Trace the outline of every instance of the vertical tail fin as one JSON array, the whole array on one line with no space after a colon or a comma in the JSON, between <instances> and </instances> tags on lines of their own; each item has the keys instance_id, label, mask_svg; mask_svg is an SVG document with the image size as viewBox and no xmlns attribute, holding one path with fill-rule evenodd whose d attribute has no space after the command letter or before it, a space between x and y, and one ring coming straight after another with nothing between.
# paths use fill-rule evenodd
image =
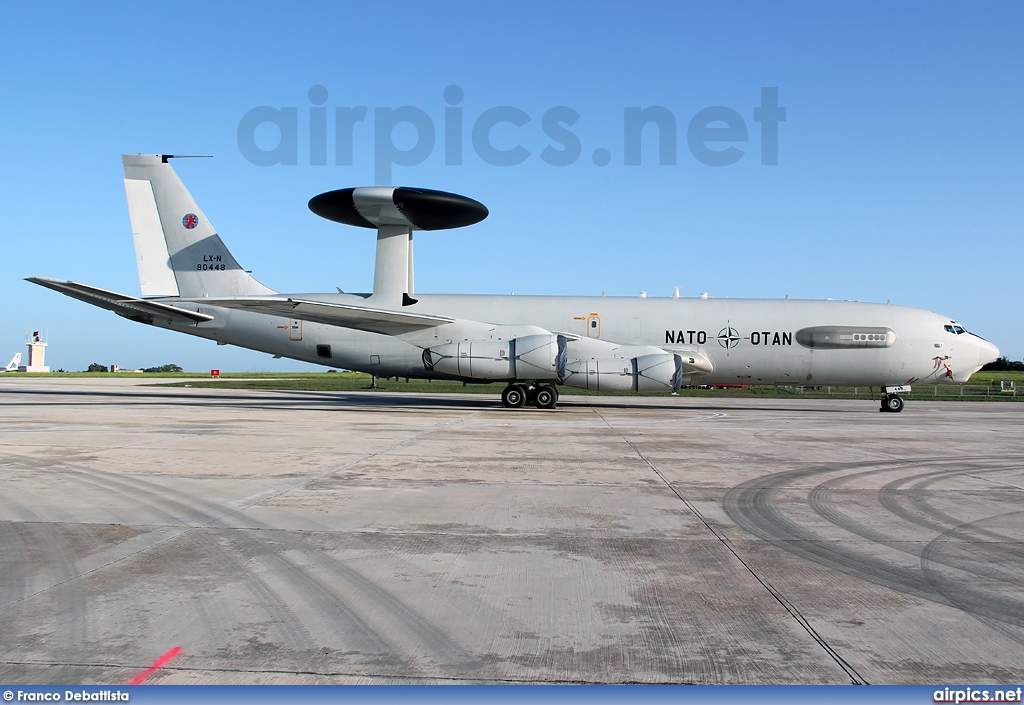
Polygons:
<instances>
[{"instance_id":1,"label":"vertical tail fin","mask_svg":"<svg viewBox=\"0 0 1024 705\"><path fill-rule=\"evenodd\" d=\"M235 260L168 162L169 155L122 155L125 175L125 186L135 245L141 288L143 296L179 296L183 297L264 295L277 293L254 280Z\"/></svg>"},{"instance_id":2,"label":"vertical tail fin","mask_svg":"<svg viewBox=\"0 0 1024 705\"><path fill-rule=\"evenodd\" d=\"M8 372L16 371L21 361L22 353L15 353L11 360L3 370L3 371Z\"/></svg>"}]
</instances>

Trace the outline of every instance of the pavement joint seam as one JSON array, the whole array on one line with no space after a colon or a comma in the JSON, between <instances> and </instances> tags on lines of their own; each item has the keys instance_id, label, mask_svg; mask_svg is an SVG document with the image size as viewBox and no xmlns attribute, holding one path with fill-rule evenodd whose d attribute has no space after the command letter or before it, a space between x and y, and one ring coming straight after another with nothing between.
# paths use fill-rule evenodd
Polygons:
<instances>
[{"instance_id":1,"label":"pavement joint seam","mask_svg":"<svg viewBox=\"0 0 1024 705\"><path fill-rule=\"evenodd\" d=\"M270 674L277 675L301 675L346 678L362 678L401 682L435 682L501 684L521 684L538 683L536 679L492 677L488 678L469 678L438 675L404 675L339 671L322 671L298 669L238 668L226 668L182 666L171 667L163 666L160 672L200 673ZM687 685L692 683L669 680L603 680L553 678L540 681L545 684L570 684L588 685L592 684L641 685ZM0 661L0 665L15 666L42 666L123 669L141 667L137 666L108 663L71 662L55 661Z\"/></svg>"},{"instance_id":2,"label":"pavement joint seam","mask_svg":"<svg viewBox=\"0 0 1024 705\"><path fill-rule=\"evenodd\" d=\"M868 681L859 674L853 665L847 662L814 628L806 617L776 588L765 578L759 575L749 563L745 561L727 537L710 524L700 512L675 486L661 471L657 466L648 459L632 441L627 438L606 419L598 410L594 408L594 413L607 425L609 429L631 448L635 453L662 481L668 488L707 529L773 597L819 645L851 679L854 685L867 685Z\"/></svg>"}]
</instances>

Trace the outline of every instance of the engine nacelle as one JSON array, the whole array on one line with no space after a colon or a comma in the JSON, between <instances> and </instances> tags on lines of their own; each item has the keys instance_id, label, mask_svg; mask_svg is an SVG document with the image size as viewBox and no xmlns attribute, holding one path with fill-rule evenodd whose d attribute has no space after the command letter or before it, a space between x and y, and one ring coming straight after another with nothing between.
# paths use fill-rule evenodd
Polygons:
<instances>
[{"instance_id":1,"label":"engine nacelle","mask_svg":"<svg viewBox=\"0 0 1024 705\"><path fill-rule=\"evenodd\" d=\"M556 380L571 386L598 391L676 392L681 386L684 369L700 366L694 358L682 359L679 355L663 352L635 355L645 348L634 348L632 357L608 357L568 360L568 347L573 341L551 333L528 335L508 341L490 341L449 343L429 348L423 351L423 364L428 369L462 378L486 380ZM606 354L615 351L600 350Z\"/></svg>"},{"instance_id":2,"label":"engine nacelle","mask_svg":"<svg viewBox=\"0 0 1024 705\"><path fill-rule=\"evenodd\" d=\"M633 362L628 358L598 360L594 359L568 362L565 366L562 383L570 386L598 391L633 391L635 387L635 376L633 372Z\"/></svg>"},{"instance_id":3,"label":"engine nacelle","mask_svg":"<svg viewBox=\"0 0 1024 705\"><path fill-rule=\"evenodd\" d=\"M681 388L682 380L683 362L680 356L675 354L664 353L639 356L634 359L637 378L637 391L644 392L676 392Z\"/></svg>"},{"instance_id":4,"label":"engine nacelle","mask_svg":"<svg viewBox=\"0 0 1024 705\"><path fill-rule=\"evenodd\" d=\"M560 348L559 343L559 336L550 334L546 335L533 335L517 338L513 342L514 366L515 379L524 380L534 379L539 380L552 380L558 378L558 364Z\"/></svg>"},{"instance_id":5,"label":"engine nacelle","mask_svg":"<svg viewBox=\"0 0 1024 705\"><path fill-rule=\"evenodd\" d=\"M562 382L570 386L598 391L638 391L642 392L653 391L677 392L681 386L683 365L680 356L666 353L644 355L629 359L623 358L578 360L565 363Z\"/></svg>"},{"instance_id":6,"label":"engine nacelle","mask_svg":"<svg viewBox=\"0 0 1024 705\"><path fill-rule=\"evenodd\" d=\"M516 378L510 353L510 345L506 340L492 342L466 342L445 344L424 350L423 355L424 366L435 371L465 378L503 380Z\"/></svg>"},{"instance_id":7,"label":"engine nacelle","mask_svg":"<svg viewBox=\"0 0 1024 705\"><path fill-rule=\"evenodd\" d=\"M465 342L444 344L424 350L423 357L424 366L435 371L465 378L493 380L554 380L558 378L559 343L558 336L548 334L524 336L508 341Z\"/></svg>"}]
</instances>

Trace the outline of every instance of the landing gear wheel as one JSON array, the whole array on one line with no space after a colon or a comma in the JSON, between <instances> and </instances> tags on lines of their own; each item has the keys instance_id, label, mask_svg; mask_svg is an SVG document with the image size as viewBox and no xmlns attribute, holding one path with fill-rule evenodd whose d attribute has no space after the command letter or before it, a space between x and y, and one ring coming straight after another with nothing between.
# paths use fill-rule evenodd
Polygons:
<instances>
[{"instance_id":1,"label":"landing gear wheel","mask_svg":"<svg viewBox=\"0 0 1024 705\"><path fill-rule=\"evenodd\" d=\"M542 385L537 387L534 396L534 403L537 408L542 409L551 409L555 407L558 398L557 393L554 387L547 385Z\"/></svg>"},{"instance_id":2,"label":"landing gear wheel","mask_svg":"<svg viewBox=\"0 0 1024 705\"><path fill-rule=\"evenodd\" d=\"M526 391L521 385L510 385L503 390L501 397L503 407L508 408L520 408L524 406L526 402Z\"/></svg>"},{"instance_id":3,"label":"landing gear wheel","mask_svg":"<svg viewBox=\"0 0 1024 705\"><path fill-rule=\"evenodd\" d=\"M904 400L899 396L895 394L892 394L887 396L885 403L889 412L894 413L898 413L902 411L904 407Z\"/></svg>"}]
</instances>

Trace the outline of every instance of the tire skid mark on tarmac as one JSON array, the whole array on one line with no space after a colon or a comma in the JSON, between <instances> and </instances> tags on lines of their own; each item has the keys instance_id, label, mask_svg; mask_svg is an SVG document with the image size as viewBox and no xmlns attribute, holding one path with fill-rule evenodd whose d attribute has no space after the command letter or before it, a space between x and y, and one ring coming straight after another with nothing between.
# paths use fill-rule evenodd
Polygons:
<instances>
[{"instance_id":1,"label":"tire skid mark on tarmac","mask_svg":"<svg viewBox=\"0 0 1024 705\"><path fill-rule=\"evenodd\" d=\"M950 527L960 525L960 520L931 506L923 491L938 482L960 476L973 475L1009 469L969 463L967 467L954 470L934 470L898 479L884 486L878 493L880 504L893 514L923 528L941 533ZM808 504L817 514L836 526L875 543L883 544L893 549L918 557L919 552L908 549L907 541L896 539L890 534L877 530L849 517L842 509L842 501L837 496L843 486L853 481L918 465L935 465L961 462L948 459L922 459L913 463L901 462L893 463L886 468L867 470L834 478L822 483L811 490L808 496ZM988 538L1001 541L1017 540L999 533L988 532ZM917 512L909 510L900 503L906 498L917 508ZM901 490L902 485L917 481L910 491Z\"/></svg>"},{"instance_id":2,"label":"tire skid mark on tarmac","mask_svg":"<svg viewBox=\"0 0 1024 705\"><path fill-rule=\"evenodd\" d=\"M182 520L183 515L197 514L208 525L232 511L214 503L150 481L91 468L72 466L67 469L66 475L79 482L95 488L114 492L117 497L148 510L167 526L189 526L194 529L199 527ZM294 649L316 648L307 630L265 581L257 575L251 575L243 582L252 596L262 599L260 603L270 619L279 625L285 639ZM213 531L193 531L188 534L189 539L195 541L204 551L242 570L247 567L237 554L225 548ZM179 534L158 548L154 547L156 553L173 549L174 541L184 536Z\"/></svg>"},{"instance_id":3,"label":"tire skid mark on tarmac","mask_svg":"<svg viewBox=\"0 0 1024 705\"><path fill-rule=\"evenodd\" d=\"M975 468L961 473L948 470L933 470L898 478L883 486L878 492L879 503L888 511L909 523L930 531L941 533L962 522L945 513L939 512L925 501L921 493L936 481L950 478L959 474L970 475L977 474L979 469ZM922 459L918 464L925 466L949 463L949 459ZM873 472L881 473L886 471L882 469ZM905 486L913 483L909 489Z\"/></svg>"},{"instance_id":4,"label":"tire skid mark on tarmac","mask_svg":"<svg viewBox=\"0 0 1024 705\"><path fill-rule=\"evenodd\" d=\"M634 651L643 656L645 662L641 668L655 672L661 671L670 677L672 673L686 672L693 682L726 682L736 674L728 671L732 663L724 663L702 629L690 632L691 641L685 641L673 625L675 617L660 594L658 583L645 577L647 566L640 549L631 541L622 541L622 550L601 551L606 560L610 557L617 565L612 574L626 576L629 580L630 595L642 610L637 610L637 618L643 627L642 638L650 645L634 647ZM671 663L659 663L657 659L650 658L651 654L661 655L665 659L671 658ZM619 668L627 672L638 664L622 663Z\"/></svg>"},{"instance_id":5,"label":"tire skid mark on tarmac","mask_svg":"<svg viewBox=\"0 0 1024 705\"><path fill-rule=\"evenodd\" d=\"M835 498L845 485L851 482L885 472L891 472L900 468L911 467L906 463L893 463L883 470L871 469L849 474L845 474L822 483L811 490L808 495L808 504L817 514L833 524L865 539L902 550L899 545L903 543L895 539L889 534L864 525L856 520L849 517L844 513Z\"/></svg>"},{"instance_id":6,"label":"tire skid mark on tarmac","mask_svg":"<svg viewBox=\"0 0 1024 705\"><path fill-rule=\"evenodd\" d=\"M75 468L71 470L80 481L106 484L121 496L158 514L173 525L182 523L181 515L199 511L205 522L175 539L197 540L205 551L214 552L234 564L247 576L244 582L253 586L255 593L270 601L260 603L272 621L280 625L291 647L301 651L317 650L320 646L288 603L271 584L253 571L251 563L238 557L239 553L262 557L274 575L287 576L285 583L322 619L332 623L332 629L349 637L358 637L357 647L365 650L395 652L394 646L383 641L369 625L326 585L283 554L288 550L307 551L316 549L298 539L269 552L266 542L252 536L251 530L267 529L271 527L208 500L135 476L120 475L92 468ZM213 525L228 515L243 520L248 526L236 529L221 528ZM217 538L225 531L235 551L228 551ZM275 532L275 541L281 544L281 535L288 532ZM159 508L161 502L176 513ZM173 550L169 544L160 550Z\"/></svg>"},{"instance_id":7,"label":"tire skid mark on tarmac","mask_svg":"<svg viewBox=\"0 0 1024 705\"><path fill-rule=\"evenodd\" d=\"M382 585L368 578L361 572L326 552L320 551L317 559L322 567L335 577L344 581L345 587L383 608L390 618L401 624L404 633L402 639L414 639L424 647L425 651L447 665L471 666L476 662L475 658L470 654L444 630L435 625ZM387 650L394 653L402 653L393 645L387 645ZM311 546L302 543L301 550L310 552ZM462 537L463 544L469 539Z\"/></svg>"},{"instance_id":8,"label":"tire skid mark on tarmac","mask_svg":"<svg viewBox=\"0 0 1024 705\"><path fill-rule=\"evenodd\" d=\"M1022 464L1021 460L1002 458L985 459L984 465L969 465L961 470L941 472L924 473L919 481L911 487L908 493L896 492L897 501L905 495L909 498L910 504L922 514L939 520L937 531L944 531L950 527L955 527L963 524L962 520L932 505L926 492L935 484L949 477L960 476L972 477L1010 470L1019 470ZM1017 541L1017 538L1008 537L1004 534L979 528L977 534L996 541ZM1003 462L1011 465L1003 466Z\"/></svg>"},{"instance_id":9,"label":"tire skid mark on tarmac","mask_svg":"<svg viewBox=\"0 0 1024 705\"><path fill-rule=\"evenodd\" d=\"M263 552L262 561L269 567L275 577L279 578L310 607L310 613L331 623L330 629L345 635L346 639L352 641L348 649L364 652L396 652L395 646L389 643L364 619L351 606L344 598L323 581L314 576L311 572L283 554L274 555L261 545ZM245 529L233 534L230 538L234 541L244 534ZM287 604L283 599L281 604Z\"/></svg>"},{"instance_id":10,"label":"tire skid mark on tarmac","mask_svg":"<svg viewBox=\"0 0 1024 705\"><path fill-rule=\"evenodd\" d=\"M115 480L124 476L74 467L60 468L64 476L91 487L111 491L121 500L145 508L168 526L181 526L181 510L190 508L165 496L175 491L159 486L160 492L149 492ZM302 625L259 576L253 576L243 583L247 591L259 598L270 619L279 625L285 640L294 649L310 649L316 647ZM83 608L71 610L65 605L67 592L75 596L80 590L80 581L75 580L97 571L83 572L75 568L74 573L28 595L23 595L19 602L58 586L62 588L61 596L62 604L60 616L70 613L78 620L84 619L86 612ZM196 532L189 536L203 550L223 562L233 563L241 570L246 566L233 554L223 548L216 536L208 532ZM180 534L141 551L107 564L101 568L108 568L126 559L141 557L143 553L147 560L156 560L167 551L174 550L174 541ZM212 622L200 621L212 636L215 626ZM86 642L84 638L65 642L80 645ZM173 513L163 508L162 503L179 512ZM127 613L136 614L138 610L126 610ZM271 609L267 606L276 604L278 609ZM47 521L38 523L47 527Z\"/></svg>"},{"instance_id":11,"label":"tire skid mark on tarmac","mask_svg":"<svg viewBox=\"0 0 1024 705\"><path fill-rule=\"evenodd\" d=\"M909 476L886 485L879 493L881 504L912 524L942 534L952 527L963 526L954 516L932 506L922 492L935 484L959 476L1001 471L1007 467L985 467L972 461L968 466L953 470L938 469ZM865 526L847 516L842 510L835 495L841 486L869 475L896 471L895 467L846 474L813 488L808 496L809 504L819 516L836 526L860 537L917 558L921 557L921 551L910 541L896 539L891 535ZM998 565L973 561L969 556L970 572L975 576L987 576L994 570L996 579L1004 579ZM973 540L977 542L985 540L1015 545L1018 539L1001 533L978 529ZM952 569L965 570L963 557L932 558L935 565L942 563ZM946 458L903 463L902 467L911 467L921 464L959 463L955 460ZM907 510L900 503L900 499L907 499L918 511ZM909 491L898 490L900 486L915 481ZM936 521L930 521L929 516L935 517Z\"/></svg>"},{"instance_id":12,"label":"tire skid mark on tarmac","mask_svg":"<svg viewBox=\"0 0 1024 705\"><path fill-rule=\"evenodd\" d=\"M332 604L330 615L339 622L336 630L348 635L361 633L373 649L395 652L395 646L382 640L366 622L328 587L284 554L291 550L299 554L315 552L317 565L344 579L347 585L372 596L374 601L384 605L389 616L402 622L405 629L404 638L414 637L430 647L430 653L446 654L448 660L466 665L473 662L473 658L445 633L439 630L402 601L336 557L289 531L275 530L273 540L279 549L269 554L268 560L295 580L308 583L302 591L311 607L317 608L326 601ZM97 469L75 468L75 472L86 473L93 478L101 476L114 487L125 490L122 494L127 497L142 494L169 505L180 513L194 512L201 507L202 528L228 531L229 540L256 555L266 552L266 540L253 537L252 530L273 530L272 526L200 497L135 476L118 475ZM240 528L220 529L215 524L228 515L246 525ZM317 647L306 630L306 648ZM271 586L257 578L271 593L276 594ZM154 502L145 502L146 506L154 507ZM277 604L285 604L278 595ZM246 567L236 559L240 567ZM291 613L297 624L299 620Z\"/></svg>"},{"instance_id":13,"label":"tire skid mark on tarmac","mask_svg":"<svg viewBox=\"0 0 1024 705\"><path fill-rule=\"evenodd\" d=\"M949 559L937 560L942 553L956 550L965 544L969 544L972 552L976 550L976 537L978 533L992 533L985 530L979 532L979 525L1024 516L1024 511L1013 511L957 526L939 535L927 545L921 555L921 566L936 590L940 592L955 605L1014 642L1024 646L1024 634L1010 627L1024 626L1024 601L1014 600L997 595L989 598L993 602L992 607L999 615L997 619L988 614L980 614L974 610L973 592L964 589L966 581L963 577L953 578L936 568L936 564L945 566L950 564ZM1020 543L985 542L986 564L1000 567L1015 560L1019 566L1021 559ZM985 571L987 579L1000 582L999 588L1008 587L1020 592L1020 574L1005 572L994 576L991 571ZM967 580L973 580L976 574L976 561L970 569L962 569L968 573ZM999 554L1011 554L1009 559Z\"/></svg>"},{"instance_id":14,"label":"tire skid mark on tarmac","mask_svg":"<svg viewBox=\"0 0 1024 705\"><path fill-rule=\"evenodd\" d=\"M934 483L956 477L1007 471L1020 466L1020 458L992 457L946 457L863 462L792 470L751 480L728 491L722 503L729 517L745 531L809 561L904 594L957 608L987 624L996 623L1016 627L1024 627L1024 602L962 578L954 584L940 573L939 566L987 578L1009 588L1016 588L1024 571L1020 539L982 526L998 518L1018 513L1000 514L966 523L931 505L924 494ZM881 505L910 524L940 534L919 552L913 551L910 542L899 542L849 518L836 507L832 495L838 486L856 478L936 465L953 465L951 469L938 469L897 479L883 486L876 494ZM835 473L849 473L825 481L808 491L807 501L817 514L839 527L874 543L898 549L920 559L919 568L900 567L874 555L822 537L788 517L778 495L797 481ZM994 570L977 557L977 550L966 556L942 555L939 548L954 539L1001 552L1009 572ZM908 490L900 489L909 482L916 483ZM1019 642L1020 634L1010 637Z\"/></svg>"},{"instance_id":15,"label":"tire skid mark on tarmac","mask_svg":"<svg viewBox=\"0 0 1024 705\"><path fill-rule=\"evenodd\" d=\"M199 529L230 531L231 541L247 546L256 553L267 555L265 542L252 538L246 529L273 529L245 514L246 509L310 484L369 459L389 452L439 430L451 430L459 421L445 421L384 448L358 457L292 484L284 489L237 508L225 507L165 486L142 479L79 466L67 469L75 480L111 490L161 515L173 525L182 525L182 514L206 523L190 528L186 534L194 538ZM289 536L291 548L303 552L318 552L317 563L346 579L349 585L368 593L370 598L386 604L390 615L397 618L406 629L406 634L425 644L445 662L467 664L474 660L455 641L395 596L333 556L296 537ZM361 634L365 645L374 651L390 654L400 653L394 644L390 644L354 612L342 596L280 553L271 552L270 560L280 574L288 576L287 582L310 605L312 614L325 615L334 622L334 627L346 635ZM293 626L289 640L293 648L306 649L318 647L301 622L275 589L230 552L220 550L221 555L245 570L253 580L246 581L261 598L261 605L276 604L269 616L285 629ZM244 525L239 529L220 529L214 525L228 516ZM144 552L165 549L165 545L183 537L179 535L127 557L133 558ZM206 538L207 548L222 548L217 541ZM401 665L407 671L416 669L409 663ZM161 504L178 512L174 514L161 508ZM61 585L82 576L75 574ZM55 463L48 461L46 466L52 469ZM206 509L196 516L197 507Z\"/></svg>"}]
</instances>

